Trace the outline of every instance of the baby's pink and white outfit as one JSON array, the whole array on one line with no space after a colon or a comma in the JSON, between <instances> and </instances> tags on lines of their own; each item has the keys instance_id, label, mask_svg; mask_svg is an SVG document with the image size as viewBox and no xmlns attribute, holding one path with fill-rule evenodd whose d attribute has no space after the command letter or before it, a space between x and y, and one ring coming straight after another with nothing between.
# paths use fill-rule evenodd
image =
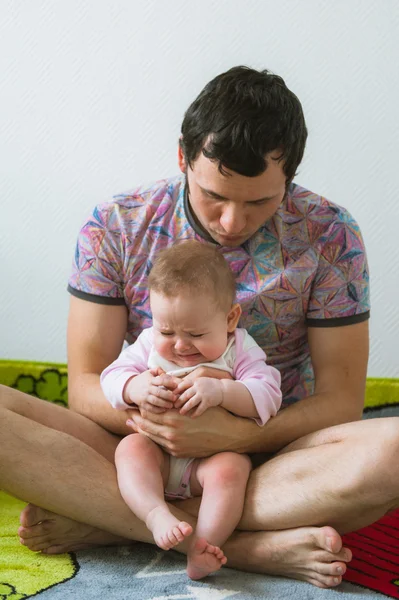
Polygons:
<instances>
[{"instance_id":1,"label":"baby's pink and white outfit","mask_svg":"<svg viewBox=\"0 0 399 600\"><path fill-rule=\"evenodd\" d=\"M225 351L219 358L209 363L203 363L189 367L181 367L165 359L158 354L153 345L153 327L144 330L133 344L121 352L120 356L108 367L102 372L100 380L104 394L113 407L119 410L131 410L132 406L124 402L123 397L124 388L128 380L133 376L138 375L151 368L161 367L167 374L182 377L200 366L204 366L226 371L238 382L244 385L250 392L259 416L255 421L260 425L264 425L270 417L275 416L281 405L282 397L280 388L281 380L279 371L275 368L266 364L266 355L245 329L237 328L229 340ZM170 467L169 478L165 491L165 496L169 499L180 499L192 497L189 482L194 458L177 458L170 455Z\"/></svg>"}]
</instances>

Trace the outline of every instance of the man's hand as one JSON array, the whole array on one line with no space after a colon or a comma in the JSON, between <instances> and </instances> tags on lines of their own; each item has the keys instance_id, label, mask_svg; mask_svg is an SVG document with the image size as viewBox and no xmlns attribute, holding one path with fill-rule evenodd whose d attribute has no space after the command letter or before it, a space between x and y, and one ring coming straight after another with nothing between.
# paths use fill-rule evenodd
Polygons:
<instances>
[{"instance_id":1,"label":"man's hand","mask_svg":"<svg viewBox=\"0 0 399 600\"><path fill-rule=\"evenodd\" d=\"M172 408L177 397L174 391L179 383L178 379L159 371L158 369L151 369L131 378L126 385L123 394L124 399L128 404L137 405L140 409L140 411L144 410L160 414Z\"/></svg>"},{"instance_id":2,"label":"man's hand","mask_svg":"<svg viewBox=\"0 0 399 600\"><path fill-rule=\"evenodd\" d=\"M186 379L178 385L178 390L181 394L174 404L175 409L180 409L180 415L187 415L191 410L190 418L200 417L208 408L219 406L223 400L223 389L221 384L221 380L208 377L199 377L192 382Z\"/></svg>"},{"instance_id":3,"label":"man's hand","mask_svg":"<svg viewBox=\"0 0 399 600\"><path fill-rule=\"evenodd\" d=\"M134 412L128 422L134 431L146 435L156 443L163 447L170 454L177 457L205 457L223 451L245 452L248 445L248 440L256 441L262 430L255 422L249 419L237 417L222 408L211 408L198 418L192 419L181 415L175 410L171 410L159 415L152 412L142 411L142 413Z\"/></svg>"}]
</instances>

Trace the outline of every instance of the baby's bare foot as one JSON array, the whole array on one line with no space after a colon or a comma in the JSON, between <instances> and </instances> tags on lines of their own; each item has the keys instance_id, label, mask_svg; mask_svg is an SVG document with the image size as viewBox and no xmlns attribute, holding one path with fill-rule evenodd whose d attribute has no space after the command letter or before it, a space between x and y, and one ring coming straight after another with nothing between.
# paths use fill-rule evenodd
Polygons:
<instances>
[{"instance_id":1,"label":"baby's bare foot","mask_svg":"<svg viewBox=\"0 0 399 600\"><path fill-rule=\"evenodd\" d=\"M187 522L180 521L171 513L167 507L159 506L151 510L146 519L146 526L153 533L154 540L159 547L165 550L168 550L176 546L192 533L193 529Z\"/></svg>"},{"instance_id":2,"label":"baby's bare foot","mask_svg":"<svg viewBox=\"0 0 399 600\"><path fill-rule=\"evenodd\" d=\"M198 538L188 553L187 573L190 578L194 580L199 580L220 569L228 561L223 552L219 547L211 545L203 538Z\"/></svg>"},{"instance_id":3,"label":"baby's bare foot","mask_svg":"<svg viewBox=\"0 0 399 600\"><path fill-rule=\"evenodd\" d=\"M105 545L129 544L131 541L97 529L88 525L82 524L31 504L28 504L23 510L20 517L21 526L18 530L21 544L33 551L40 551L46 554L57 554Z\"/></svg>"}]
</instances>

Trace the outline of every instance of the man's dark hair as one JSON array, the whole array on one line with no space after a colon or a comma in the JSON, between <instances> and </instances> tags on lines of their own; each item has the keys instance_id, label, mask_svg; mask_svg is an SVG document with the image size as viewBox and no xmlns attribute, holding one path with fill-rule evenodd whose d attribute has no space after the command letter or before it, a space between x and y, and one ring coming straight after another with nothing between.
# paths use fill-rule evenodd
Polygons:
<instances>
[{"instance_id":1,"label":"man's dark hair","mask_svg":"<svg viewBox=\"0 0 399 600\"><path fill-rule=\"evenodd\" d=\"M287 183L291 182L302 159L306 143L307 131L301 104L296 96L287 87L283 79L267 70L258 71L244 66L237 66L218 76L209 82L186 111L182 124L180 145L188 164L191 168L201 151L205 157L219 163L219 171L225 175L225 168L252 178L266 171L267 166L266 155L274 150L282 150L279 159L283 161L283 169L287 179Z\"/></svg>"}]
</instances>

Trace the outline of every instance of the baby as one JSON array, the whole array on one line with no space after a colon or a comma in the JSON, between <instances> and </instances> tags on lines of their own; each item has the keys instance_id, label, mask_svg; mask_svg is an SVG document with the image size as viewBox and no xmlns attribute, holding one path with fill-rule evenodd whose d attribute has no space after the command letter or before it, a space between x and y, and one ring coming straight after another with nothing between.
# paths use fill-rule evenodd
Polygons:
<instances>
[{"instance_id":1,"label":"baby","mask_svg":"<svg viewBox=\"0 0 399 600\"><path fill-rule=\"evenodd\" d=\"M266 355L245 330L237 327L242 310L235 301L235 280L227 262L214 246L194 241L185 241L159 253L149 276L149 287L153 326L143 331L134 344L127 348L100 376L104 395L115 408L125 410L134 407L160 413L172 408L196 418L210 407L221 406L236 415L256 419L260 426L276 414L281 404L280 373L265 363ZM251 464L248 456L231 452L222 452L205 459L174 458L143 434L132 434L125 437L118 446L115 457L119 487L122 497L134 513L145 522L158 546L168 551L193 533L192 527L172 514L165 500L183 499L202 495L196 530L188 541L187 574L191 579L199 579L220 568L227 560L221 548L240 521ZM215 376L180 379L201 365L214 370ZM220 378L223 371L233 377Z\"/></svg>"}]
</instances>

